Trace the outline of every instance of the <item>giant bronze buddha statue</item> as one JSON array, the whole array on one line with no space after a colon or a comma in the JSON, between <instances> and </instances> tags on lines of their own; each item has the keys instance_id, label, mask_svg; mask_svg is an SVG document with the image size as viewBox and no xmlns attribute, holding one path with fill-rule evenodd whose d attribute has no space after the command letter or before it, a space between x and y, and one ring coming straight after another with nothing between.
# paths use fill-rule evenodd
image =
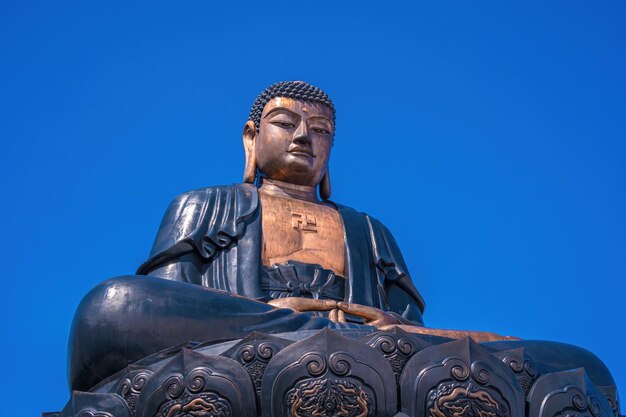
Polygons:
<instances>
[{"instance_id":1,"label":"giant bronze buddha statue","mask_svg":"<svg viewBox=\"0 0 626 417\"><path fill-rule=\"evenodd\" d=\"M335 135L335 109L329 97L320 89L301 81L276 83L258 95L242 132L246 161L243 183L189 191L175 198L167 209L148 260L132 275L115 278L98 285L82 301L74 319L70 341L70 385L73 390L85 391L106 385L116 373L133 368L169 348L199 341L206 346L244 338L251 333L308 335L323 328L346 335L366 335L388 330L414 335L417 344L438 344L468 336L492 352L523 351L538 363L539 372L560 372L583 366L594 383L608 391L615 385L608 370L596 357L581 348L557 343L521 341L486 333L450 331L439 331L423 327L424 303L410 275L397 244L389 230L377 219L331 200L329 162ZM459 392L456 385L438 390ZM463 388L470 397L471 386ZM290 415L306 415L293 410ZM399 369L396 375L398 384L401 377Z\"/></svg>"}]
</instances>

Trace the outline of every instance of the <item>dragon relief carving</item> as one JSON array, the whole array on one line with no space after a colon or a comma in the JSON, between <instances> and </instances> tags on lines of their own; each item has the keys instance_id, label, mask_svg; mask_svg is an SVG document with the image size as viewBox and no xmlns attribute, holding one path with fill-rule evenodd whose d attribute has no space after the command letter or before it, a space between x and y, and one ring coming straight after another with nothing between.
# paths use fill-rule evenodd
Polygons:
<instances>
[{"instance_id":1,"label":"dragon relief carving","mask_svg":"<svg viewBox=\"0 0 626 417\"><path fill-rule=\"evenodd\" d=\"M442 383L430 391L427 398L427 412L429 417L508 417L509 413L507 407L494 398L495 393L491 393L483 387L478 387L470 382L465 383Z\"/></svg>"},{"instance_id":2,"label":"dragon relief carving","mask_svg":"<svg viewBox=\"0 0 626 417\"><path fill-rule=\"evenodd\" d=\"M372 415L370 398L363 388L343 379L325 378L321 379L306 379L297 383L286 395L286 404L289 408L289 417L367 417Z\"/></svg>"},{"instance_id":3,"label":"dragon relief carving","mask_svg":"<svg viewBox=\"0 0 626 417\"><path fill-rule=\"evenodd\" d=\"M196 395L186 395L177 399L169 401L162 405L155 417L231 417L232 413L229 401L212 392L206 392Z\"/></svg>"}]
</instances>

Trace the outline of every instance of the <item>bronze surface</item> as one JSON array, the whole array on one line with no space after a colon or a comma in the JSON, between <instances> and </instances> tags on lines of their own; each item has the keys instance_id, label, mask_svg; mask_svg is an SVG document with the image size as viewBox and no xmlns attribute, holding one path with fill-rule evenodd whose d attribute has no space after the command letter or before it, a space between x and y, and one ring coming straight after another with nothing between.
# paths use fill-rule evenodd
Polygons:
<instances>
[{"instance_id":1,"label":"bronze surface","mask_svg":"<svg viewBox=\"0 0 626 417\"><path fill-rule=\"evenodd\" d=\"M290 260L319 265L334 272L340 276L345 277L345 247L343 226L339 213L329 206L291 198L279 197L266 192L261 188L259 195L262 209L262 233L263 237L262 252L262 264L266 266L285 263Z\"/></svg>"}]
</instances>

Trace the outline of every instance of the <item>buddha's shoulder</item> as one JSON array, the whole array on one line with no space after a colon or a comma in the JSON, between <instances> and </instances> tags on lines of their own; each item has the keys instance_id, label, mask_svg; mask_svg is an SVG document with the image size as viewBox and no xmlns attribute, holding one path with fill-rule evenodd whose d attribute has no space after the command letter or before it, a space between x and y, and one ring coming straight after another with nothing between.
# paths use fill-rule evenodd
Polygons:
<instances>
[{"instance_id":1,"label":"buddha's shoulder","mask_svg":"<svg viewBox=\"0 0 626 417\"><path fill-rule=\"evenodd\" d=\"M221 202L236 200L242 203L246 203L256 205L256 200L258 200L258 194L257 189L253 184L241 183L235 183L237 184L212 186L188 191L182 193L176 196L172 201L171 206L183 206L191 204L213 204Z\"/></svg>"},{"instance_id":2,"label":"buddha's shoulder","mask_svg":"<svg viewBox=\"0 0 626 417\"><path fill-rule=\"evenodd\" d=\"M251 184L233 184L229 185L221 185L202 188L185 192L175 197L170 204L167 210L166 217L182 219L197 219L226 215L232 213L238 219L244 219L252 215L257 211L259 198L257 190L255 186Z\"/></svg>"}]
</instances>

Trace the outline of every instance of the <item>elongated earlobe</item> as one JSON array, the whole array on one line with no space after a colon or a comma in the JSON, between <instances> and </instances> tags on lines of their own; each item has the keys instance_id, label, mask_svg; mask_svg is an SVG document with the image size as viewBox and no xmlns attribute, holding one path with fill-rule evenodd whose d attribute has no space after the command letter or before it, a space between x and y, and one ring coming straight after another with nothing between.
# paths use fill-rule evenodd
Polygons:
<instances>
[{"instance_id":1,"label":"elongated earlobe","mask_svg":"<svg viewBox=\"0 0 626 417\"><path fill-rule=\"evenodd\" d=\"M331 193L331 187L329 174L329 170L328 167L320 183L319 188L319 193L322 200L326 200L330 199Z\"/></svg>"},{"instance_id":2,"label":"elongated earlobe","mask_svg":"<svg viewBox=\"0 0 626 417\"><path fill-rule=\"evenodd\" d=\"M246 183L254 184L256 180L256 170L257 172L256 160L253 153L251 156L246 155L246 165L245 165L243 181Z\"/></svg>"},{"instance_id":3,"label":"elongated earlobe","mask_svg":"<svg viewBox=\"0 0 626 417\"><path fill-rule=\"evenodd\" d=\"M256 137L256 129L254 124L252 121L248 121L244 127L243 136L243 142L246 160L243 179L244 182L254 184L256 180L257 168L255 151L254 150L254 141Z\"/></svg>"}]
</instances>

